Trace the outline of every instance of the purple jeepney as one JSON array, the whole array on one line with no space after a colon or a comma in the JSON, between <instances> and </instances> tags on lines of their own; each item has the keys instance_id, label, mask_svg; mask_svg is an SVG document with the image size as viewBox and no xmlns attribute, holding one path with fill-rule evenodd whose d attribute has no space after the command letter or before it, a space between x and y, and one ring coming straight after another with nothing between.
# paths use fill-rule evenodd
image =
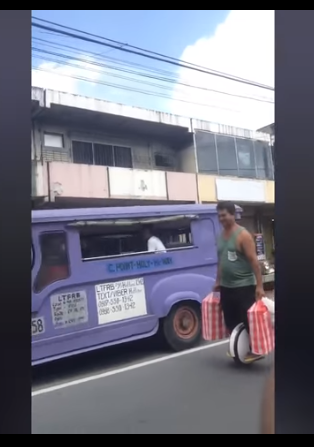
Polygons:
<instances>
[{"instance_id":1,"label":"purple jeepney","mask_svg":"<svg viewBox=\"0 0 314 447\"><path fill-rule=\"evenodd\" d=\"M217 267L216 239L220 230L215 205L156 205L148 206L84 209L48 210L32 211L32 245L31 249L32 271L32 364L37 364L112 345L152 336L159 331L172 349L178 351L198 345L201 337L201 302L212 289ZM150 225L151 232L163 242L166 249L159 252L148 252L142 231L145 225Z\"/></svg>"}]
</instances>

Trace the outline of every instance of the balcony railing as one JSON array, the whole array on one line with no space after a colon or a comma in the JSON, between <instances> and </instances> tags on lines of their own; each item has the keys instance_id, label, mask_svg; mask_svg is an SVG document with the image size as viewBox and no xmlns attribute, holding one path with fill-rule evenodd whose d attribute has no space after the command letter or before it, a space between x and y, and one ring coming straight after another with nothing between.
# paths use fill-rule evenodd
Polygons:
<instances>
[{"instance_id":1,"label":"balcony railing","mask_svg":"<svg viewBox=\"0 0 314 447\"><path fill-rule=\"evenodd\" d=\"M33 163L32 170L32 197L45 197L51 201L61 198L67 199L71 198L80 199L126 199L163 200L186 202L214 202L228 196L228 200L232 200L240 202L274 203L274 182L249 179L226 178L222 176L199 174L158 171L99 166L64 162L51 162L47 163Z\"/></svg>"}]
</instances>

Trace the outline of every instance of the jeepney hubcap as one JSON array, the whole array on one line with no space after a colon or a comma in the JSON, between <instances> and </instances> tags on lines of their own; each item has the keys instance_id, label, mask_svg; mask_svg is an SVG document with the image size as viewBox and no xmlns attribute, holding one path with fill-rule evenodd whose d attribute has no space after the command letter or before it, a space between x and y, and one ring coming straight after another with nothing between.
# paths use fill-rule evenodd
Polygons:
<instances>
[{"instance_id":1,"label":"jeepney hubcap","mask_svg":"<svg viewBox=\"0 0 314 447\"><path fill-rule=\"evenodd\" d=\"M174 319L174 328L177 335L181 338L187 339L191 338L196 334L198 326L198 322L197 317L195 313L192 309L188 308L180 308L177 312Z\"/></svg>"}]
</instances>

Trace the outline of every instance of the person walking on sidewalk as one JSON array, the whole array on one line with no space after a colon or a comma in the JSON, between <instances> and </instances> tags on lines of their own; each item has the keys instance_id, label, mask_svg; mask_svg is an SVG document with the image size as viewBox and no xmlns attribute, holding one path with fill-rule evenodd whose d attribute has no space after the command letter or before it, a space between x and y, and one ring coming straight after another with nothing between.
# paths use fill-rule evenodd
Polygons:
<instances>
[{"instance_id":1,"label":"person walking on sidewalk","mask_svg":"<svg viewBox=\"0 0 314 447\"><path fill-rule=\"evenodd\" d=\"M218 253L218 268L216 282L213 290L220 293L222 310L224 314L225 323L230 334L238 324L243 323L249 333L249 327L247 313L255 301L261 300L265 296L260 265L257 257L255 243L253 237L244 227L240 226L236 223L236 208L234 203L228 201L218 203L217 208L218 216L223 229L217 243ZM247 361L257 358L253 354L248 353Z\"/></svg>"}]
</instances>

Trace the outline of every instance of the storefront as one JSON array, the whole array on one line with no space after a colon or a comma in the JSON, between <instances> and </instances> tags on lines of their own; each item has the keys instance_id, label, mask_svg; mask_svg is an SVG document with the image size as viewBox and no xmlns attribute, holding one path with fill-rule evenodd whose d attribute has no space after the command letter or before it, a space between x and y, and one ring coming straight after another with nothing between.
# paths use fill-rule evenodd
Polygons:
<instances>
[{"instance_id":1,"label":"storefront","mask_svg":"<svg viewBox=\"0 0 314 447\"><path fill-rule=\"evenodd\" d=\"M248 205L241 204L240 206L242 207L243 211L241 215L241 217L238 221L238 224L242 226L248 230L252 235L256 233L260 232L260 228L259 228L257 216L256 207Z\"/></svg>"},{"instance_id":2,"label":"storefront","mask_svg":"<svg viewBox=\"0 0 314 447\"><path fill-rule=\"evenodd\" d=\"M274 205L267 207L263 207L263 212L261 218L261 229L264 236L265 249L266 255L266 259L273 261L274 259L275 242L274 227Z\"/></svg>"},{"instance_id":3,"label":"storefront","mask_svg":"<svg viewBox=\"0 0 314 447\"><path fill-rule=\"evenodd\" d=\"M274 206L260 205L241 205L243 211L242 215L238 222L242 226L246 228L254 237L257 245L257 250L261 259L265 259L269 261L273 261L274 241Z\"/></svg>"}]
</instances>

